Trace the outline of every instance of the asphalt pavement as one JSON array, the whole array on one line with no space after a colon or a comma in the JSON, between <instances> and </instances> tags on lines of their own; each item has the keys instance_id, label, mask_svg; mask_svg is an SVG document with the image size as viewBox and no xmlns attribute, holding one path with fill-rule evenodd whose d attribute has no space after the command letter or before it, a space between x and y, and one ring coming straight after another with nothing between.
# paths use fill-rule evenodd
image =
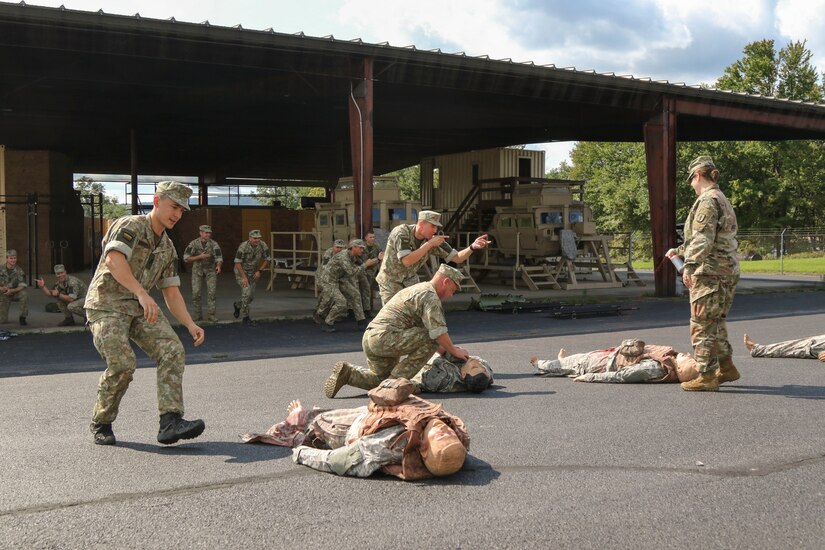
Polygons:
<instances>
[{"instance_id":1,"label":"asphalt pavement","mask_svg":"<svg viewBox=\"0 0 825 550\"><path fill-rule=\"evenodd\" d=\"M570 353L611 346L630 335L689 351L688 306L684 298L660 299L630 295L617 298L629 307L617 316L557 320L546 311L515 314L449 311L448 322L452 339L488 360L496 371L495 387L480 395L454 394L426 395L466 421L472 440L470 458L461 472L449 478L410 483L381 475L365 480L336 477L292 464L288 448L240 443L239 433L264 431L284 417L286 405L294 398L326 408L360 406L368 401L364 392L346 387L334 401L324 398L321 387L335 360L364 363L354 322L343 323L339 332L324 335L307 319L272 321L246 329L232 322L207 328L207 343L195 349L187 341L186 416L204 418L208 427L201 438L164 448L158 445L154 370L143 357L115 424L117 447L93 446L88 425L102 363L92 348L88 331L28 332L0 344L0 548L264 548L299 547L668 548L821 548L825 533L825 429L821 421L825 386L825 364L812 360L750 358L741 342L744 331L763 342L820 334L825 323L825 293L814 284L807 290L744 291L735 299L729 326L742 379L713 394L684 393L677 385L600 385L533 376L529 356L552 357L564 346Z\"/></svg>"}]
</instances>

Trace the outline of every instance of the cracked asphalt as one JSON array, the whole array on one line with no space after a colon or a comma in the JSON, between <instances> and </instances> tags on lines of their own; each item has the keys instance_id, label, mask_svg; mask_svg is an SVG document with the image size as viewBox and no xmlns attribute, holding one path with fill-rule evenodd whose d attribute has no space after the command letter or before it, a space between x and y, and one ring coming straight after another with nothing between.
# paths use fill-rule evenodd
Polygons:
<instances>
[{"instance_id":1,"label":"cracked asphalt","mask_svg":"<svg viewBox=\"0 0 825 550\"><path fill-rule=\"evenodd\" d=\"M677 385L600 385L533 376L529 356L552 357L563 345L570 353L611 346L629 335L689 350L686 300L640 300L621 316L560 320L541 312L514 314L451 312L447 317L454 340L489 360L497 374L495 387L481 395L428 395L465 420L472 438L471 457L459 475L411 484L380 475L366 480L335 477L292 464L288 448L241 444L238 434L265 430L284 417L286 404L294 398L326 408L364 405L365 393L346 387L335 401L324 398L320 387L337 359L361 362L360 335L353 329L322 335L308 320L262 324L245 331L235 324L207 329L207 344L196 349L187 344L188 364L185 379L187 417L204 417L208 426L202 438L168 447L158 447L154 370L143 357L114 427L120 444L107 449L92 445L88 424L102 362L94 352L88 333L31 334L0 344L0 548L231 548L330 547L639 548L821 548L825 533L825 431L822 420L825 395L825 364L812 360L750 358L741 342L744 331L764 342L821 334L825 325L825 291L737 295L728 325L742 379L713 394L684 393Z\"/></svg>"}]
</instances>

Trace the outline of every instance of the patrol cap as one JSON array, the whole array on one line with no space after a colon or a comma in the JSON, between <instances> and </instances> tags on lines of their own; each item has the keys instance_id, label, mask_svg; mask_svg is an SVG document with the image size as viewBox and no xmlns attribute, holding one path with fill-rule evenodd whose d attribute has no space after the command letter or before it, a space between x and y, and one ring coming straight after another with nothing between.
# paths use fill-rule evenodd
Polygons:
<instances>
[{"instance_id":1,"label":"patrol cap","mask_svg":"<svg viewBox=\"0 0 825 550\"><path fill-rule=\"evenodd\" d=\"M205 232L212 233L212 229L210 225L201 225L200 227L199 225L199 230Z\"/></svg>"},{"instance_id":2,"label":"patrol cap","mask_svg":"<svg viewBox=\"0 0 825 550\"><path fill-rule=\"evenodd\" d=\"M66 272L66 267L62 264L56 264L54 267L54 272L55 274L64 273Z\"/></svg>"},{"instance_id":3,"label":"patrol cap","mask_svg":"<svg viewBox=\"0 0 825 550\"><path fill-rule=\"evenodd\" d=\"M333 246L342 248L346 248L347 246L347 242L342 239L338 239L334 241Z\"/></svg>"},{"instance_id":4,"label":"patrol cap","mask_svg":"<svg viewBox=\"0 0 825 550\"><path fill-rule=\"evenodd\" d=\"M191 188L179 182L173 181L162 181L157 184L155 195L168 197L188 211L190 207L188 202L192 192Z\"/></svg>"},{"instance_id":5,"label":"patrol cap","mask_svg":"<svg viewBox=\"0 0 825 550\"><path fill-rule=\"evenodd\" d=\"M427 440L422 442L421 455L427 470L436 476L444 476L452 474L460 470L466 457L466 449L454 431L439 418L433 418L427 423L421 436Z\"/></svg>"},{"instance_id":6,"label":"patrol cap","mask_svg":"<svg viewBox=\"0 0 825 550\"><path fill-rule=\"evenodd\" d=\"M8 249L6 253L6 256L9 257L17 257L17 251L14 249Z\"/></svg>"},{"instance_id":7,"label":"patrol cap","mask_svg":"<svg viewBox=\"0 0 825 550\"><path fill-rule=\"evenodd\" d=\"M359 247L364 248L366 248L366 242L361 239L353 239L349 244L349 248Z\"/></svg>"},{"instance_id":8,"label":"patrol cap","mask_svg":"<svg viewBox=\"0 0 825 550\"><path fill-rule=\"evenodd\" d=\"M688 181L691 181L694 174L696 170L707 167L712 168L716 168L716 167L711 157L706 155L702 155L697 157L689 164L688 169Z\"/></svg>"},{"instance_id":9,"label":"patrol cap","mask_svg":"<svg viewBox=\"0 0 825 550\"><path fill-rule=\"evenodd\" d=\"M419 212L418 217L418 221L424 221L432 224L438 227L442 227L441 218L441 214L437 212L428 210L424 210Z\"/></svg>"},{"instance_id":10,"label":"patrol cap","mask_svg":"<svg viewBox=\"0 0 825 550\"><path fill-rule=\"evenodd\" d=\"M462 272L446 264L441 264L437 272L453 281L456 285L460 286L464 276Z\"/></svg>"},{"instance_id":11,"label":"patrol cap","mask_svg":"<svg viewBox=\"0 0 825 550\"><path fill-rule=\"evenodd\" d=\"M254 229L249 232L249 237L252 238L262 238L262 236L261 231L257 229Z\"/></svg>"}]
</instances>

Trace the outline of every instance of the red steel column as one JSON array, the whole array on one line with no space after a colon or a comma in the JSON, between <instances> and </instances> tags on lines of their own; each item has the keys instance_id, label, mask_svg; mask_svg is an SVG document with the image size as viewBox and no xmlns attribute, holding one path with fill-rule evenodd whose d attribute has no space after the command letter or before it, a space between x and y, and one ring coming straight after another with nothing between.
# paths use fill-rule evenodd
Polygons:
<instances>
[{"instance_id":1,"label":"red steel column","mask_svg":"<svg viewBox=\"0 0 825 550\"><path fill-rule=\"evenodd\" d=\"M373 179L373 58L364 58L363 63L363 79L353 83L352 91L348 102L349 106L350 136L353 173L354 199L354 220L357 238L363 238L367 230L372 229Z\"/></svg>"},{"instance_id":2,"label":"red steel column","mask_svg":"<svg viewBox=\"0 0 825 550\"><path fill-rule=\"evenodd\" d=\"M657 297L675 296L676 282L675 269L669 261L663 258L667 250L675 245L676 185L676 115L673 99L665 97L662 102L661 111L653 116L644 126L644 134L652 233L655 291Z\"/></svg>"}]
</instances>

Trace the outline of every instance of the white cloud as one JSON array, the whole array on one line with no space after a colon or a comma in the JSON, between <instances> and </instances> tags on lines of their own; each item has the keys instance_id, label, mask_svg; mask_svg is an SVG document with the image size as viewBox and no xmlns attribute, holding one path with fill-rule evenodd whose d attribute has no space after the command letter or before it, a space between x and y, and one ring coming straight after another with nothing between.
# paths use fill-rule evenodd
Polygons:
<instances>
[{"instance_id":1,"label":"white cloud","mask_svg":"<svg viewBox=\"0 0 825 550\"><path fill-rule=\"evenodd\" d=\"M775 10L777 29L788 41L807 40L807 46L813 55L813 61L821 72L825 68L817 63L817 59L825 60L825 0L778 0ZM778 43L777 47L783 47L785 43Z\"/></svg>"}]
</instances>

